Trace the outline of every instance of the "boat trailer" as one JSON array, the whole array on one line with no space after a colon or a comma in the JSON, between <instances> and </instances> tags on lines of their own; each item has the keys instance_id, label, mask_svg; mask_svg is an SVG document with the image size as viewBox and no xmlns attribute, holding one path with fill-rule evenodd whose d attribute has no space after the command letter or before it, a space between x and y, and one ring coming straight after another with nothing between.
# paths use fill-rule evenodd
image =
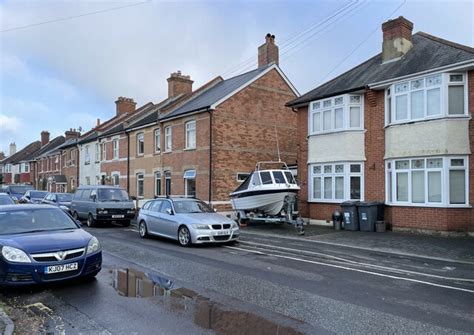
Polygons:
<instances>
[{"instance_id":1,"label":"boat trailer","mask_svg":"<svg viewBox=\"0 0 474 335\"><path fill-rule=\"evenodd\" d=\"M250 210L249 211L243 210L238 210L236 213L238 225L245 225L249 222L269 222L279 224L285 224L293 225L295 229L297 234L304 235L304 222L300 215L298 211L295 210L297 202L297 197L288 197L288 195L285 199L283 208L279 214L275 215L268 215Z\"/></svg>"}]
</instances>

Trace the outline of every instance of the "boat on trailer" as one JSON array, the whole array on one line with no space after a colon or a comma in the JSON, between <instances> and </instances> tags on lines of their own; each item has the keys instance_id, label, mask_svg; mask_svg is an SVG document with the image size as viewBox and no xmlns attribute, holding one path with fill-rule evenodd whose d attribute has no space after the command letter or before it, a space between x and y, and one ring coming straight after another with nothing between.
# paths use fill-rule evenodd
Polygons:
<instances>
[{"instance_id":1,"label":"boat on trailer","mask_svg":"<svg viewBox=\"0 0 474 335\"><path fill-rule=\"evenodd\" d=\"M260 218L266 221L271 221L276 218L279 222L288 222L294 220L297 213L294 209L297 201L297 194L300 189L296 182L292 173L284 162L279 161L277 162L258 162L255 169L239 187L234 192L230 193L231 204L233 208L237 213L237 218L241 221L247 219L255 220ZM279 168L265 169L269 165L278 165Z\"/></svg>"}]
</instances>

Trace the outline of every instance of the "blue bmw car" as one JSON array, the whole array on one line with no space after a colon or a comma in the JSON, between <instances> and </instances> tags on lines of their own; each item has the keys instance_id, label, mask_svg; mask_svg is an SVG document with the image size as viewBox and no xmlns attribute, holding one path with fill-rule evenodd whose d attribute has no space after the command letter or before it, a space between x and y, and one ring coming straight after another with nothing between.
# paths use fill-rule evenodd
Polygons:
<instances>
[{"instance_id":1,"label":"blue bmw car","mask_svg":"<svg viewBox=\"0 0 474 335\"><path fill-rule=\"evenodd\" d=\"M90 234L82 229L79 224L67 214L56 206L44 205L7 205L0 207L0 286L20 285L55 282L77 278L91 278L97 275L101 269L102 257L100 242Z\"/></svg>"}]
</instances>

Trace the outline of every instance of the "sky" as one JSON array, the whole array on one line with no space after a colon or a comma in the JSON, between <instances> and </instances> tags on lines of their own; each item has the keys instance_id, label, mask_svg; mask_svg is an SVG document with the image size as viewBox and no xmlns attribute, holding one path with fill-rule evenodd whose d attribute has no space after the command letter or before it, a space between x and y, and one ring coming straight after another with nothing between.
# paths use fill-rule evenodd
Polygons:
<instances>
[{"instance_id":1,"label":"sky","mask_svg":"<svg viewBox=\"0 0 474 335\"><path fill-rule=\"evenodd\" d=\"M399 0L374 1L362 0L326 1L237 1L75 0L0 0L0 150L8 154L9 143L16 142L17 150L40 138L40 131L49 130L52 138L71 128L92 129L98 118L104 121L114 116L117 96L133 97L138 107L149 102L159 102L167 96L167 79L171 72L180 70L194 80L195 89L218 75L228 78L256 67L257 51L267 33L273 33L280 48L280 67L301 94L306 92L380 52L382 41L381 22L402 15L414 23L414 32L421 31L469 46L474 46L474 1L421 1Z\"/></svg>"}]
</instances>

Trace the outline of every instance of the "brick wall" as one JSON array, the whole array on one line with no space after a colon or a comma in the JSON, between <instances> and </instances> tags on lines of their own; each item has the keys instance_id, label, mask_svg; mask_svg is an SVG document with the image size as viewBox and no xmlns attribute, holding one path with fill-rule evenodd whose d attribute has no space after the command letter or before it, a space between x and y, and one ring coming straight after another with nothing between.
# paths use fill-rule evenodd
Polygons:
<instances>
[{"instance_id":1,"label":"brick wall","mask_svg":"<svg viewBox=\"0 0 474 335\"><path fill-rule=\"evenodd\" d=\"M127 189L127 166L128 148L128 144L127 135L124 133L120 133L120 134L105 138L100 140L100 148L103 149L103 144L105 141L106 153L107 161L101 161L100 168L100 173L105 175L110 178L106 180L106 184L113 184L112 174L118 173L120 176L119 180L120 182L120 187ZM114 159L113 145L113 141L117 139L119 142L118 159ZM96 158L95 157L91 157L91 160ZM91 183L95 183L95 181L91 181Z\"/></svg>"}]
</instances>

